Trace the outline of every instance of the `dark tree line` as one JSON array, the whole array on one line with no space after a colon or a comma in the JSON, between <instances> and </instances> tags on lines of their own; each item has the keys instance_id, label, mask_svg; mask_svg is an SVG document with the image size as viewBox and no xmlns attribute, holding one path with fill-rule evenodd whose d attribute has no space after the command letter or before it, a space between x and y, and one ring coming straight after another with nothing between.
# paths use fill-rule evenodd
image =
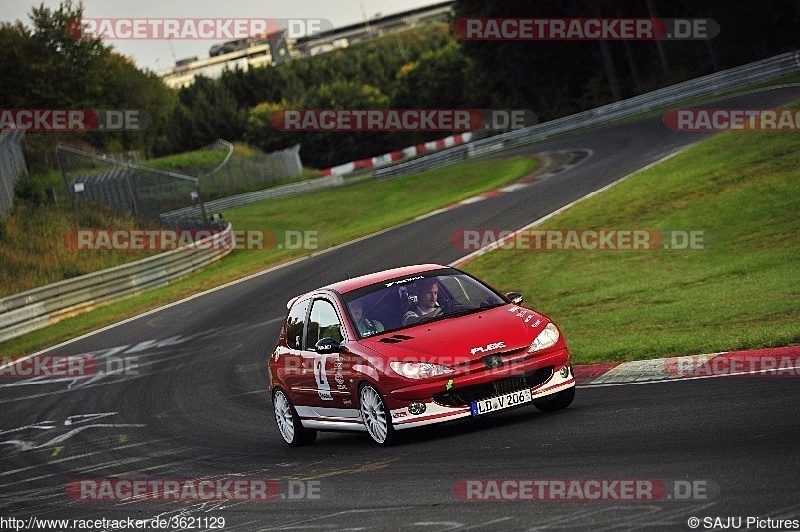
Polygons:
<instances>
[{"instance_id":1,"label":"dark tree line","mask_svg":"<svg viewBox=\"0 0 800 532\"><path fill-rule=\"evenodd\" d=\"M53 167L54 149L60 139L84 143L112 151L135 149L149 152L156 141L157 132L177 102L177 95L165 85L156 74L138 69L130 59L116 53L97 39L74 39L67 32L71 20L82 17L82 7L68 0L53 10L42 5L30 11L31 28L21 22L0 24L0 109L134 109L145 110L153 121L150 127L140 132L113 132L61 133L57 132L27 133L25 139L26 161L33 171L42 171Z\"/></svg>"},{"instance_id":2,"label":"dark tree line","mask_svg":"<svg viewBox=\"0 0 800 532\"><path fill-rule=\"evenodd\" d=\"M229 139L246 141L266 151L280 149L299 143L304 164L320 168L379 154L400 147L441 137L442 133L415 134L401 133L284 132L274 129L269 121L271 113L278 110L327 108L358 109L438 107L445 103L462 106L466 101L462 88L467 80L464 65L469 61L462 56L447 26L437 25L389 36L310 58L296 59L278 66L247 70L225 70L218 81L197 77L193 85L180 90L180 103L174 110L163 142L156 148L165 153L181 151L204 145L221 136L219 132L227 132ZM438 84L427 84L421 77L434 72L454 57L457 63ZM454 96L447 101L441 99L449 94Z\"/></svg>"},{"instance_id":3,"label":"dark tree line","mask_svg":"<svg viewBox=\"0 0 800 532\"><path fill-rule=\"evenodd\" d=\"M218 79L197 77L194 84L178 91L169 90L154 73L137 69L131 62L97 40L74 40L66 34L69 21L82 16L82 7L68 0L55 11L42 6L31 11L31 29L21 23L0 25L0 103L2 108L144 108L154 121L144 133L79 134L80 140L104 149L140 149L153 156L192 150L220 138L247 142L270 152L300 142L304 164L320 168L375 155L446 135L441 132L415 133L380 133L280 132L271 127L270 115L277 110L306 108L527 108L546 121L687 79L800 48L800 3L796 0L731 1L721 0L596 0L576 3L557 0L456 0L456 17L537 17L712 18L720 25L720 34L712 40L655 42L539 41L459 41L447 24L429 25L309 58L295 59L274 67L227 71ZM45 160L60 136L49 133L27 136L27 142L40 148Z\"/></svg>"},{"instance_id":4,"label":"dark tree line","mask_svg":"<svg viewBox=\"0 0 800 532\"><path fill-rule=\"evenodd\" d=\"M439 134L291 133L277 132L269 126L269 116L273 110L316 107L343 108L349 107L372 108L386 105L395 108L529 108L545 121L719 70L736 66L800 47L800 3L795 0L769 0L756 4L746 1L708 0L597 0L582 3L553 0L458 0L455 5L456 17L535 17L714 18L722 31L712 40L655 42L651 41L612 42L582 41L458 41L448 27L411 31L313 58L292 61L278 67L229 72L216 82L200 83L181 92L181 103L194 114L204 110L211 84L216 86L217 102L235 100L238 110L217 121L215 130L194 129L192 143L187 145L188 135L179 136L181 143L166 148L170 150L186 149L208 142L212 131L240 131L240 138L268 150L301 142L303 161L313 166L322 167L378 154L443 135ZM235 115L238 127L229 120Z\"/></svg>"},{"instance_id":5,"label":"dark tree line","mask_svg":"<svg viewBox=\"0 0 800 532\"><path fill-rule=\"evenodd\" d=\"M577 42L561 41L468 41L462 43L463 53L481 67L480 90L489 96L496 106L526 106L536 111L540 118L546 120L645 92L693 77L740 65L780 53L800 48L800 3L795 0L766 0L759 2L736 0L596 0L578 3L555 0L458 0L455 5L456 17L525 17L548 18L584 17L665 18L712 18L720 25L720 33L712 40L680 41ZM608 56L603 60L604 46Z\"/></svg>"}]
</instances>

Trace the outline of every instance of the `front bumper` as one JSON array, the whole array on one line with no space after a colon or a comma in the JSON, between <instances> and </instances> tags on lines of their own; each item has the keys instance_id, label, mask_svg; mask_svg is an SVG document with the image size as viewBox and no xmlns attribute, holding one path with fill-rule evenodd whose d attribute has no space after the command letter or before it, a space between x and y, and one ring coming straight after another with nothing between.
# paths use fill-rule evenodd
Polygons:
<instances>
[{"instance_id":1,"label":"front bumper","mask_svg":"<svg viewBox=\"0 0 800 532\"><path fill-rule=\"evenodd\" d=\"M532 400L519 406L529 405L543 398L574 386L575 380L569 362L568 350L564 348L543 356L538 356L521 363L464 375L458 375L449 381L437 381L394 390L390 395L395 407L390 410L394 427L398 430L458 419L472 415L470 406L471 402L527 388L531 389ZM408 406L412 403L423 403L425 407L423 413L413 414ZM570 368L565 377L561 371L564 367Z\"/></svg>"}]
</instances>

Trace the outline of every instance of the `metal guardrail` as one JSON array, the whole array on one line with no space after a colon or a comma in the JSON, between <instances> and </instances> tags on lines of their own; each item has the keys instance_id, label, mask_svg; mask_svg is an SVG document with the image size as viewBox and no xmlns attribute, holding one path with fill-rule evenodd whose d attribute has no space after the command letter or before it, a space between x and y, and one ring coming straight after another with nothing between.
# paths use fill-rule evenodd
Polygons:
<instances>
[{"instance_id":1,"label":"metal guardrail","mask_svg":"<svg viewBox=\"0 0 800 532\"><path fill-rule=\"evenodd\" d=\"M754 83L769 80L800 71L800 51L795 51L694 79L590 110L448 149L434 154L374 171L373 176L378 179L410 174L456 163L470 158L532 142L556 135L608 124L615 121L683 102L692 99L721 93L746 87Z\"/></svg>"},{"instance_id":2,"label":"metal guardrail","mask_svg":"<svg viewBox=\"0 0 800 532\"><path fill-rule=\"evenodd\" d=\"M226 230L186 248L163 253L153 257L49 285L0 299L0 341L7 340L109 301L150 288L157 287L220 259L232 251L233 246L213 246L222 248L215 251L203 250L209 239L219 243L233 237L229 224ZM580 113L448 149L410 161L374 171L372 176L379 178L398 176L438 167L563 133L602 125L691 99L725 92L800 71L800 51L789 53L692 80ZM271 198L300 193L341 185L343 181L341 175L310 180L208 202L207 208L215 212ZM162 214L163 218L180 217L185 210L195 215L195 206Z\"/></svg>"},{"instance_id":3,"label":"metal guardrail","mask_svg":"<svg viewBox=\"0 0 800 532\"><path fill-rule=\"evenodd\" d=\"M259 202L268 199L298 194L335 187L343 184L344 180L343 176L332 176L307 180L257 191L237 195L205 202L206 209L208 213L220 212L229 209ZM182 219L198 216L200 211L198 206L193 206L161 214L162 219Z\"/></svg>"},{"instance_id":4,"label":"metal guardrail","mask_svg":"<svg viewBox=\"0 0 800 532\"><path fill-rule=\"evenodd\" d=\"M220 259L232 251L234 242L232 229L229 223L224 230L186 246L137 261L37 288L0 299L0 342L4 341L41 328L73 315L90 310L102 303L106 303L149 289L162 286L175 279L186 275Z\"/></svg>"}]
</instances>

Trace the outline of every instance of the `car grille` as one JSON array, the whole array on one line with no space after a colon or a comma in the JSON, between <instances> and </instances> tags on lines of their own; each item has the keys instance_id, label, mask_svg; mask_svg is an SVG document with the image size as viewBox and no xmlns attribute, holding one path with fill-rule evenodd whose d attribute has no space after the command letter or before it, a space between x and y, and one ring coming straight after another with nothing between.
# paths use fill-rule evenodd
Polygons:
<instances>
[{"instance_id":1,"label":"car grille","mask_svg":"<svg viewBox=\"0 0 800 532\"><path fill-rule=\"evenodd\" d=\"M435 402L445 406L465 406L477 401L494 396L527 388L532 388L546 382L553 374L553 367L549 366L519 375L505 378L490 382L450 390L445 392L434 394L433 398Z\"/></svg>"}]
</instances>

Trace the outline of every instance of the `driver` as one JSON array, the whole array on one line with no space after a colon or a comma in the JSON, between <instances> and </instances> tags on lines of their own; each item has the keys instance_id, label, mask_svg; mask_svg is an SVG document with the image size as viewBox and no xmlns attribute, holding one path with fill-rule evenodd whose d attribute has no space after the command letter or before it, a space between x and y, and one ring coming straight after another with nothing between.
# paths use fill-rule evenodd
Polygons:
<instances>
[{"instance_id":1,"label":"driver","mask_svg":"<svg viewBox=\"0 0 800 532\"><path fill-rule=\"evenodd\" d=\"M359 300L354 300L349 306L357 328L362 336L368 336L384 331L384 326L379 321L366 318L363 313L363 303Z\"/></svg>"},{"instance_id":2,"label":"driver","mask_svg":"<svg viewBox=\"0 0 800 532\"><path fill-rule=\"evenodd\" d=\"M441 314L442 310L438 303L438 298L439 286L436 278L433 277L417 281L417 304L408 311L404 316L402 322L404 326L415 322L423 318L432 318Z\"/></svg>"}]
</instances>

